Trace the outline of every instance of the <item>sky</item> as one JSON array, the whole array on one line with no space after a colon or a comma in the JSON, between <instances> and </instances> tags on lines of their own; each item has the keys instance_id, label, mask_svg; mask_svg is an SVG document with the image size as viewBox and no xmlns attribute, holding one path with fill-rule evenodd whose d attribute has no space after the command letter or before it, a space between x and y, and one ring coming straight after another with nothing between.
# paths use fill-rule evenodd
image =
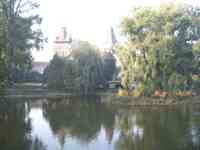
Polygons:
<instances>
[{"instance_id":1,"label":"sky","mask_svg":"<svg viewBox=\"0 0 200 150\"><path fill-rule=\"evenodd\" d=\"M109 31L111 26L114 28L117 38L120 38L119 29L119 24L122 17L128 15L131 9L137 6L145 6L143 5L158 6L162 2L171 1L173 2L182 0L55 0L39 0L40 6L38 12L41 16L43 18L43 22L41 26L44 36L48 38L48 43L44 44L44 49L39 51L35 50L32 51L32 56L33 54L34 61L48 61L52 58L53 54L52 48L53 46L52 44L57 32L62 28L60 27L66 27L68 31L74 39L84 40L96 45L101 48L107 44L109 36ZM200 0L185 0L186 2L195 5L200 5Z\"/></svg>"}]
</instances>

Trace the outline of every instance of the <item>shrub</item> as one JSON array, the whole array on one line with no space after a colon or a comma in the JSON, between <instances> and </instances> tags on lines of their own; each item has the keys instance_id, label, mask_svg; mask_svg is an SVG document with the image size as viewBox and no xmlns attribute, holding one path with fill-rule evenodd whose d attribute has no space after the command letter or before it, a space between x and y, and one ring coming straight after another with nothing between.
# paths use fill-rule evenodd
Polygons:
<instances>
[{"instance_id":1,"label":"shrub","mask_svg":"<svg viewBox=\"0 0 200 150\"><path fill-rule=\"evenodd\" d=\"M144 91L145 89L144 84L141 84L141 83L132 91L131 95L135 97L139 97L144 95Z\"/></svg>"},{"instance_id":2,"label":"shrub","mask_svg":"<svg viewBox=\"0 0 200 150\"><path fill-rule=\"evenodd\" d=\"M118 96L129 96L129 94L127 90L125 90L119 89L117 95Z\"/></svg>"}]
</instances>

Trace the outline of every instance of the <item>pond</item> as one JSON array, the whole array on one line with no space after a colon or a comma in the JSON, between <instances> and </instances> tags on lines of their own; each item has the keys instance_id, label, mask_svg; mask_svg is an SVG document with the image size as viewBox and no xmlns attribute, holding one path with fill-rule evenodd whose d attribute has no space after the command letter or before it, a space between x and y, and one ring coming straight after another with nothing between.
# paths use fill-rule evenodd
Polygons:
<instances>
[{"instance_id":1,"label":"pond","mask_svg":"<svg viewBox=\"0 0 200 150\"><path fill-rule=\"evenodd\" d=\"M119 108L101 103L101 97L95 96L96 97L82 98L69 98L53 100L42 99L34 100L28 100L15 101L1 100L0 111L0 150L200 150L200 106L196 105L185 105L169 108L129 108L124 107Z\"/></svg>"}]
</instances>

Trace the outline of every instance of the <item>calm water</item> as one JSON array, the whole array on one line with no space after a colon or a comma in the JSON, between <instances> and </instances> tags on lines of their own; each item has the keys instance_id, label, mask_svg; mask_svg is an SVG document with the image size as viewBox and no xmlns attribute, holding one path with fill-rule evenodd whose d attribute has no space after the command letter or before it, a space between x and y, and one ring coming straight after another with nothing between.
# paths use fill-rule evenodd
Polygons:
<instances>
[{"instance_id":1,"label":"calm water","mask_svg":"<svg viewBox=\"0 0 200 150\"><path fill-rule=\"evenodd\" d=\"M114 106L108 106L100 102L100 97L94 97L86 99L78 100L78 98L74 98L59 100L40 100L17 102L15 103L1 100L0 111L0 150L200 150L200 106L196 105L192 106L183 106L175 108L162 108L158 109L136 108L114 108Z\"/></svg>"}]
</instances>

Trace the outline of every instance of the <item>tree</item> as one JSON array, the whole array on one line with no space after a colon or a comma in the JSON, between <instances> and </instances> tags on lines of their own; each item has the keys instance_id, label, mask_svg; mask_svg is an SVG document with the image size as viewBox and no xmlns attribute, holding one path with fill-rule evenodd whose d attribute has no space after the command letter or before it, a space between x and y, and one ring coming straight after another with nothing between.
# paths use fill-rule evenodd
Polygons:
<instances>
[{"instance_id":1,"label":"tree","mask_svg":"<svg viewBox=\"0 0 200 150\"><path fill-rule=\"evenodd\" d=\"M24 81L26 80L26 76L29 74L32 67L32 63L33 59L29 51L24 51L24 52L17 49L16 51L15 49L15 54L14 58L15 62L15 68L13 68L12 73L13 71L13 76L12 81L17 82Z\"/></svg>"},{"instance_id":2,"label":"tree","mask_svg":"<svg viewBox=\"0 0 200 150\"><path fill-rule=\"evenodd\" d=\"M131 85L133 81L137 80L140 81L138 88L141 92L141 94L150 94L156 90L167 90L171 89L174 90L174 88L181 90L186 90L191 84L193 70L194 58L193 48L194 42L200 40L200 25L198 21L200 17L199 9L184 5L163 4L158 8L152 8L148 7L135 9L131 16L124 18L121 25L122 31L127 38L127 42L118 49L118 56L121 61L122 67L123 80L127 87Z\"/></svg>"},{"instance_id":3,"label":"tree","mask_svg":"<svg viewBox=\"0 0 200 150\"><path fill-rule=\"evenodd\" d=\"M0 88L3 86L5 86L6 78L6 46L5 42L6 44L5 33L6 29L4 28L6 27L5 24L4 18L5 19L2 12L2 8L1 10L0 8L0 85L1 83ZM1 8L1 4L0 7Z\"/></svg>"},{"instance_id":4,"label":"tree","mask_svg":"<svg viewBox=\"0 0 200 150\"><path fill-rule=\"evenodd\" d=\"M72 59L76 62L78 69L79 75L77 79L76 80L80 90L84 94L88 94L88 92L92 92L100 84L104 82L103 69L102 61L99 50L87 42L81 41L79 41L78 47L72 48L72 53L71 55Z\"/></svg>"},{"instance_id":5,"label":"tree","mask_svg":"<svg viewBox=\"0 0 200 150\"><path fill-rule=\"evenodd\" d=\"M66 59L65 62L64 75L65 73L64 80L64 85L67 90L71 92L78 91L79 91L79 83L76 82L78 82L77 78L78 80L79 74L78 65L74 61L70 59Z\"/></svg>"},{"instance_id":6,"label":"tree","mask_svg":"<svg viewBox=\"0 0 200 150\"><path fill-rule=\"evenodd\" d=\"M112 53L109 52L105 52L103 56L102 55L103 63L103 74L106 81L109 81L113 80L114 76L114 75L116 72L116 62L115 58Z\"/></svg>"},{"instance_id":7,"label":"tree","mask_svg":"<svg viewBox=\"0 0 200 150\"><path fill-rule=\"evenodd\" d=\"M61 58L59 56L55 55L48 66L47 67L44 72L45 75L43 76L46 76L46 81L49 88L64 88L65 86L64 82L65 76L65 61Z\"/></svg>"},{"instance_id":8,"label":"tree","mask_svg":"<svg viewBox=\"0 0 200 150\"><path fill-rule=\"evenodd\" d=\"M50 64L46 69L44 75L47 81L48 86L51 88L64 88L66 89L75 91L85 95L89 93L94 91L98 86L100 84L105 81L104 80L103 71L102 60L99 51L95 47L91 45L87 42L79 41L76 46L77 47L72 47L72 51L70 55L65 58L62 58L56 55L54 57Z\"/></svg>"},{"instance_id":9,"label":"tree","mask_svg":"<svg viewBox=\"0 0 200 150\"><path fill-rule=\"evenodd\" d=\"M13 80L14 76L13 70L15 70L17 65L16 58L17 54L22 53L29 53L31 48L37 48L41 47L41 43L43 42L42 33L38 25L40 25L42 20L40 16L37 14L33 14L33 10L38 8L39 4L36 2L28 0L0 0L0 10L1 16L0 14L1 20L0 25L2 33L2 39L4 40L4 44L3 46L4 52L6 59L9 77L9 80ZM34 25L34 29L33 31L33 27Z\"/></svg>"}]
</instances>

